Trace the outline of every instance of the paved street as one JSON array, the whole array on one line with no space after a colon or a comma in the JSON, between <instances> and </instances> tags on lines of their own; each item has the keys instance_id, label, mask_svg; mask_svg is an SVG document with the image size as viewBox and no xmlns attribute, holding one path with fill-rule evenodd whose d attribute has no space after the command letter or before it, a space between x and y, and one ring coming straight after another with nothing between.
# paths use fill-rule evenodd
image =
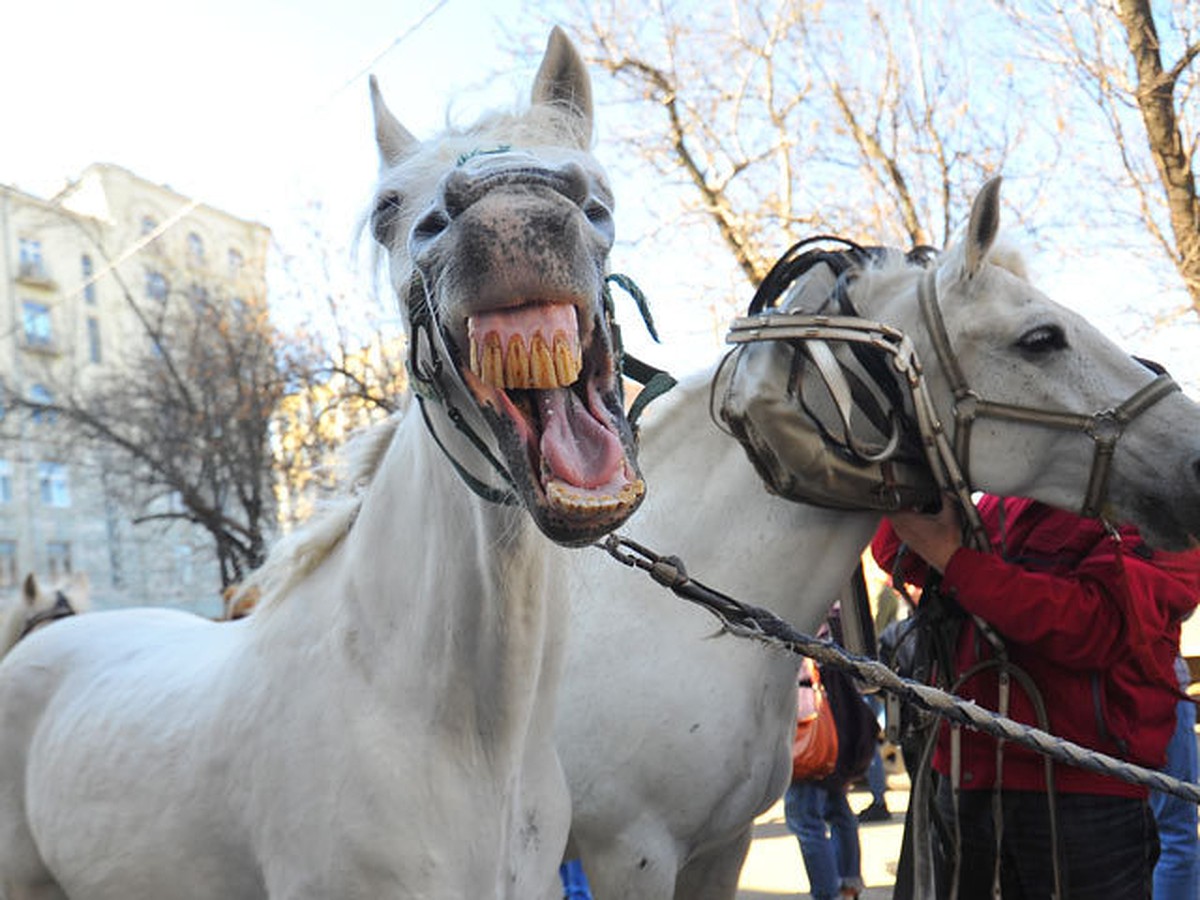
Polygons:
<instances>
[{"instance_id":1,"label":"paved street","mask_svg":"<svg viewBox=\"0 0 1200 900\"><path fill-rule=\"evenodd\" d=\"M782 800L757 820L755 838L742 871L738 900L778 900L782 898L809 898L809 887L797 841L785 827ZM889 778L888 805L893 814L891 822L860 825L863 877L867 888L862 895L862 900L890 900L900 846L904 814L908 799L908 783L906 777L893 775ZM870 795L864 790L856 790L850 794L850 806L857 812L870 803Z\"/></svg>"}]
</instances>

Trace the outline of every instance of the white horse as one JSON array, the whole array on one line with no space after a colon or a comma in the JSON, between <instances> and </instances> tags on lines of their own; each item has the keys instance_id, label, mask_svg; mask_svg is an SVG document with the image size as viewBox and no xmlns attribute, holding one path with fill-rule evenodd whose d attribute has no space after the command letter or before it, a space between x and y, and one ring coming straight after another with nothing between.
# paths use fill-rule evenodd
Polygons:
<instances>
[{"instance_id":1,"label":"white horse","mask_svg":"<svg viewBox=\"0 0 1200 900\"><path fill-rule=\"evenodd\" d=\"M580 854L597 900L731 900L756 816L769 808L787 786L795 704L797 657L719 632L715 618L599 552L573 557L571 630L557 725L559 748L572 793L572 852ZM660 553L679 555L696 580L771 610L812 634L852 572L879 521L879 514L835 511L769 497L738 443L719 430L709 417L709 373L692 378L646 409L639 456L654 490L623 533ZM997 225L998 182L977 197L965 236L936 260L937 294L951 343L971 388L988 400L1087 413L1114 408L1155 378L1079 316L1051 302L992 247ZM1200 407L1174 392L1135 418L1116 445L1106 512L1111 518L1134 521L1154 543L1179 548L1200 535ZM1006 495L1032 496L1067 509L1079 509L1094 453L1087 435L1035 425L979 420L970 447L970 472L978 488ZM918 308L917 289L926 272L896 256L858 274L847 290L861 316L900 328L915 343L943 421L953 427L950 390ZM786 373L791 349L777 344L771 363Z\"/></svg>"},{"instance_id":2,"label":"white horse","mask_svg":"<svg viewBox=\"0 0 1200 900\"><path fill-rule=\"evenodd\" d=\"M265 598L253 617L220 624L166 609L95 613L46 628L20 644L0 667L0 881L8 900L69 897L73 900L300 898L548 898L561 896L556 873L569 825L569 798L553 745L552 724L567 606L559 576L563 555L541 532L564 544L586 544L625 519L643 492L620 399L601 278L613 236L608 187L588 151L591 128L589 82L576 51L556 29L534 83L531 108L422 145L398 124L371 85L383 166L372 225L390 260L392 280L409 320L414 377L421 382L421 408L372 432L360 448L357 490L275 552L257 582Z\"/></svg>"},{"instance_id":3,"label":"white horse","mask_svg":"<svg viewBox=\"0 0 1200 900\"><path fill-rule=\"evenodd\" d=\"M0 657L4 656L22 639L35 630L53 621L86 611L90 608L88 577L76 573L51 589L43 590L34 574L29 573L23 582L20 596L0 611Z\"/></svg>"}]
</instances>

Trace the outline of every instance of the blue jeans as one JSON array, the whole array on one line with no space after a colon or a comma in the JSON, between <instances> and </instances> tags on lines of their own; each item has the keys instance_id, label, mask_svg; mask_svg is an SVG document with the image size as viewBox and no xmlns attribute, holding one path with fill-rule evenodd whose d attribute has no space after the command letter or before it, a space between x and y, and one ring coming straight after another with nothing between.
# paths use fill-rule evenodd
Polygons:
<instances>
[{"instance_id":1,"label":"blue jeans","mask_svg":"<svg viewBox=\"0 0 1200 900\"><path fill-rule=\"evenodd\" d=\"M796 782L789 787L785 795L785 819L788 829L797 836L814 900L836 900L842 887L862 890L860 850L857 819L849 806L844 787L827 788L820 782Z\"/></svg>"},{"instance_id":2,"label":"blue jeans","mask_svg":"<svg viewBox=\"0 0 1200 900\"><path fill-rule=\"evenodd\" d=\"M886 799L887 779L882 758L880 747L877 745L866 774L867 783L872 797L872 802L877 805L884 806ZM884 726L884 712L883 703L878 693L866 694L866 699L874 712L882 730Z\"/></svg>"},{"instance_id":3,"label":"blue jeans","mask_svg":"<svg viewBox=\"0 0 1200 900\"><path fill-rule=\"evenodd\" d=\"M1151 791L1150 802L1158 829L1162 853L1153 871L1154 900L1197 900L1200 896L1200 841L1197 836L1197 807L1193 803L1162 792ZM1167 762L1163 772L1184 781L1194 782L1198 780L1197 744L1194 729L1196 718L1195 705L1189 701L1180 701L1177 706L1177 727L1167 747ZM1181 687L1189 681L1186 665L1180 658L1176 665Z\"/></svg>"},{"instance_id":4,"label":"blue jeans","mask_svg":"<svg viewBox=\"0 0 1200 900\"><path fill-rule=\"evenodd\" d=\"M564 889L564 900L592 900L589 884L583 870L580 860L574 859L560 864L560 876Z\"/></svg>"},{"instance_id":5,"label":"blue jeans","mask_svg":"<svg viewBox=\"0 0 1200 900\"><path fill-rule=\"evenodd\" d=\"M1153 871L1159 848L1153 816L1146 800L1101 795L1058 793L1057 816L1063 897L1079 900L1150 900ZM1053 895L1053 863L1046 793L1007 790L1002 793L1003 832L999 852L1001 890L1004 900L1042 900ZM990 897L996 854L991 791L962 791L959 806L962 854L957 897L967 900ZM954 866L947 848L937 865L938 898L947 898ZM938 779L937 809L946 822L952 822L954 805L947 779Z\"/></svg>"}]
</instances>

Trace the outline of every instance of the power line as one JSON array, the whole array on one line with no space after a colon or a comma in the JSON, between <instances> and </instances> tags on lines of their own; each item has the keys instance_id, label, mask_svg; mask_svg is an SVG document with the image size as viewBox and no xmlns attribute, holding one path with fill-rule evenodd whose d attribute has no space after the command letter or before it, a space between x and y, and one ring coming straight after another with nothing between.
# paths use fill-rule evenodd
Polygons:
<instances>
[{"instance_id":1,"label":"power line","mask_svg":"<svg viewBox=\"0 0 1200 900\"><path fill-rule=\"evenodd\" d=\"M326 106L345 90L368 73L375 64L418 30L442 8L447 4L448 0L437 0L427 9L424 14L395 38L382 50L365 63L358 71L329 95L322 107Z\"/></svg>"}]
</instances>

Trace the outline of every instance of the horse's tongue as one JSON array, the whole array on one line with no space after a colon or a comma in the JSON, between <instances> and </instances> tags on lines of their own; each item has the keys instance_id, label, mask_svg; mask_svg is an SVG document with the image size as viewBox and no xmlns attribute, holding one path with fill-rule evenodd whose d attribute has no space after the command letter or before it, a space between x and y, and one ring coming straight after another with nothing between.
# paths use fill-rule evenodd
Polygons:
<instances>
[{"instance_id":1,"label":"horse's tongue","mask_svg":"<svg viewBox=\"0 0 1200 900\"><path fill-rule=\"evenodd\" d=\"M553 476L575 487L590 489L601 487L613 479L622 463L623 453L620 443L612 433L601 425L571 389L536 390L542 429L540 452L544 462Z\"/></svg>"}]
</instances>

